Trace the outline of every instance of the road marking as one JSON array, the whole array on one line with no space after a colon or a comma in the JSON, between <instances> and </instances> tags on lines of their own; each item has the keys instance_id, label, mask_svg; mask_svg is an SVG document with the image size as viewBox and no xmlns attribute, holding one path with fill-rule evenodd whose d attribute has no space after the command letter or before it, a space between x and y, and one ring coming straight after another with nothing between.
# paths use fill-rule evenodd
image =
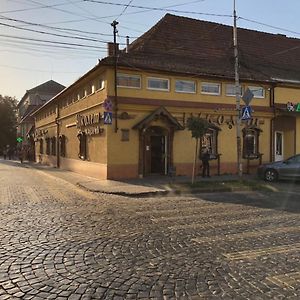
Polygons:
<instances>
[{"instance_id":1,"label":"road marking","mask_svg":"<svg viewBox=\"0 0 300 300\"><path fill-rule=\"evenodd\" d=\"M282 220L292 221L293 220L298 220L300 219L296 218L293 219L291 214L283 214L285 215L266 216L256 217L251 219L229 220L225 221L221 221L219 222L215 220L209 220L200 222L202 223L197 223L181 225L168 226L169 230L190 229L195 229L199 228L203 229L205 228L216 227L238 225L248 225L255 224L261 222L267 221Z\"/></svg>"},{"instance_id":2,"label":"road marking","mask_svg":"<svg viewBox=\"0 0 300 300\"><path fill-rule=\"evenodd\" d=\"M249 250L236 252L223 254L227 259L234 260L254 259L260 256L284 253L293 252L299 252L300 250L300 243L296 243L294 244L286 245L270 247L268 248L262 248L253 250Z\"/></svg>"},{"instance_id":3,"label":"road marking","mask_svg":"<svg viewBox=\"0 0 300 300\"><path fill-rule=\"evenodd\" d=\"M265 212L266 210L261 211L263 210L260 208L252 208L242 209L239 207L237 207L236 210L231 209L230 211L219 212L209 213L211 214L207 213L201 214L202 210L192 210L196 214L187 215L183 215L181 210L180 212L179 210L180 215L173 215L177 213L174 210L172 216L166 217L157 217L151 218L152 221L157 223L160 222L171 221L175 221L184 219L197 218L201 218L201 219L205 218L209 218L221 216L229 216L236 215L245 214L245 212L249 213L260 212ZM188 212L186 210L182 212ZM198 213L197 215L196 213L197 211Z\"/></svg>"},{"instance_id":4,"label":"road marking","mask_svg":"<svg viewBox=\"0 0 300 300\"><path fill-rule=\"evenodd\" d=\"M274 276L270 276L266 278L266 280L271 282L276 285L282 288L296 289L299 288L300 282L300 271L297 272L287 273L279 275Z\"/></svg>"},{"instance_id":5,"label":"road marking","mask_svg":"<svg viewBox=\"0 0 300 300\"><path fill-rule=\"evenodd\" d=\"M28 186L25 188L24 189L25 193L28 199L27 200L28 202L37 203L41 202L41 198L38 196L36 192L32 187Z\"/></svg>"},{"instance_id":6,"label":"road marking","mask_svg":"<svg viewBox=\"0 0 300 300\"><path fill-rule=\"evenodd\" d=\"M287 227L275 228L267 230L259 230L244 232L234 234L230 234L210 236L201 237L190 240L199 243L211 242L224 241L233 241L246 238L263 236L268 235L272 235L276 234L281 233L295 232L300 231L300 227L296 226L290 226L292 227Z\"/></svg>"},{"instance_id":7,"label":"road marking","mask_svg":"<svg viewBox=\"0 0 300 300\"><path fill-rule=\"evenodd\" d=\"M3 205L7 205L9 202L9 187L7 186L3 186L2 188L1 186L0 200L0 204Z\"/></svg>"}]
</instances>

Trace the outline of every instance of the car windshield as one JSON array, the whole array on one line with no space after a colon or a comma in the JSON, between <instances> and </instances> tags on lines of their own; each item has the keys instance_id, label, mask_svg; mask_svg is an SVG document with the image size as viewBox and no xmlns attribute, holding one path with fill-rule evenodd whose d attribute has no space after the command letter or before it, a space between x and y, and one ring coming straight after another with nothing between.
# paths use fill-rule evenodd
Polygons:
<instances>
[{"instance_id":1,"label":"car windshield","mask_svg":"<svg viewBox=\"0 0 300 300\"><path fill-rule=\"evenodd\" d=\"M287 163L300 163L300 155L295 155L297 156L294 156L286 160Z\"/></svg>"}]
</instances>

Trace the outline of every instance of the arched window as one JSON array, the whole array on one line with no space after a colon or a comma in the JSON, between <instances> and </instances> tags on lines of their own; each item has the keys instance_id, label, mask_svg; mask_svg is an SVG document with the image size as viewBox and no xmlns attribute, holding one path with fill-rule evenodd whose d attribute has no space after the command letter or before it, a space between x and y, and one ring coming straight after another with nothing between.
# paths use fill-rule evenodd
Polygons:
<instances>
[{"instance_id":1,"label":"arched window","mask_svg":"<svg viewBox=\"0 0 300 300\"><path fill-rule=\"evenodd\" d=\"M253 127L243 128L243 158L251 159L255 159L259 158L260 155L259 150L259 136L261 131L259 128Z\"/></svg>"},{"instance_id":2,"label":"arched window","mask_svg":"<svg viewBox=\"0 0 300 300\"><path fill-rule=\"evenodd\" d=\"M207 132L203 137L203 138L201 142L201 148L207 148L209 151L211 159L216 159L218 156L219 155L218 150L218 131L221 129L217 128L209 128Z\"/></svg>"},{"instance_id":3,"label":"arched window","mask_svg":"<svg viewBox=\"0 0 300 300\"><path fill-rule=\"evenodd\" d=\"M66 155L66 139L65 135L61 135L59 138L59 150L60 156L65 157Z\"/></svg>"},{"instance_id":4,"label":"arched window","mask_svg":"<svg viewBox=\"0 0 300 300\"><path fill-rule=\"evenodd\" d=\"M50 155L50 138L46 138L46 154L49 155Z\"/></svg>"},{"instance_id":5,"label":"arched window","mask_svg":"<svg viewBox=\"0 0 300 300\"><path fill-rule=\"evenodd\" d=\"M39 141L40 150L39 148L40 155L41 154L45 153L44 152L44 144L43 146L44 142L43 144L44 140L41 138Z\"/></svg>"},{"instance_id":6,"label":"arched window","mask_svg":"<svg viewBox=\"0 0 300 300\"><path fill-rule=\"evenodd\" d=\"M83 132L81 132L81 133L77 135L77 136L79 140L79 158L83 160L86 160L87 156L87 138L85 133Z\"/></svg>"},{"instance_id":7,"label":"arched window","mask_svg":"<svg viewBox=\"0 0 300 300\"><path fill-rule=\"evenodd\" d=\"M52 137L51 140L51 155L56 155L56 137Z\"/></svg>"}]
</instances>

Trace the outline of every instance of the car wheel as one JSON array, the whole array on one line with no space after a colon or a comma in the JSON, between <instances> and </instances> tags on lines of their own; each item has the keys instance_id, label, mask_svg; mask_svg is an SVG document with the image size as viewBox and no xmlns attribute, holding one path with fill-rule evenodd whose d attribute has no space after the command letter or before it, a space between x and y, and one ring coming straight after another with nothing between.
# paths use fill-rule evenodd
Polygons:
<instances>
[{"instance_id":1,"label":"car wheel","mask_svg":"<svg viewBox=\"0 0 300 300\"><path fill-rule=\"evenodd\" d=\"M264 179L269 182L273 182L277 180L278 179L278 175L277 171L276 171L273 169L267 169L264 176Z\"/></svg>"}]
</instances>

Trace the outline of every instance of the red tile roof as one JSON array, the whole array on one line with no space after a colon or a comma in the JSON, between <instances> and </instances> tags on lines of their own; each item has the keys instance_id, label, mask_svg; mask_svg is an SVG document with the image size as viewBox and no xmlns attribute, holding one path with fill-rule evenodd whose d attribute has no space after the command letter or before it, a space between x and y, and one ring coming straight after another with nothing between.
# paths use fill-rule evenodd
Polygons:
<instances>
[{"instance_id":1,"label":"red tile roof","mask_svg":"<svg viewBox=\"0 0 300 300\"><path fill-rule=\"evenodd\" d=\"M118 65L139 69L147 69L159 71L168 71L198 76L212 76L234 78L234 67L232 27L226 25L167 14L154 26L130 45L128 53L121 52L118 61ZM273 34L251 30L238 28L238 44L240 68L240 79L245 80L272 81L276 78L300 81L300 40L295 38L289 38L283 35ZM112 64L112 57L102 60L100 64Z\"/></svg>"}]
</instances>

